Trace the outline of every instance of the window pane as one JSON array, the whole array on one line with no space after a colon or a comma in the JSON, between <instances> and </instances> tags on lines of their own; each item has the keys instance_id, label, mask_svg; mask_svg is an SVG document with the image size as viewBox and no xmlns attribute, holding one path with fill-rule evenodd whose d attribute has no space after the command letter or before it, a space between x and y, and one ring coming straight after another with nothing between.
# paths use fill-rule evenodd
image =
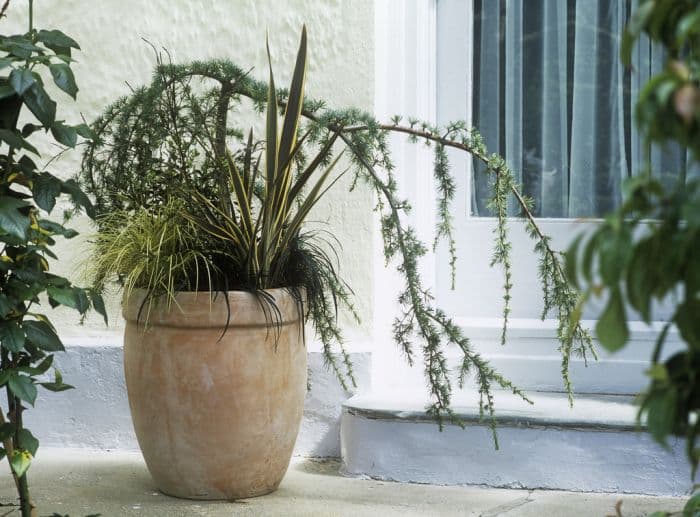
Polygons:
<instances>
[{"instance_id":1,"label":"window pane","mask_svg":"<svg viewBox=\"0 0 700 517\"><path fill-rule=\"evenodd\" d=\"M599 216L615 208L621 202L621 183L626 177L644 172L645 158L650 153L653 173L669 184L686 171L686 152L677 147L649 150L634 126L632 115L640 89L650 76L663 68L664 54L646 40L639 41L634 53L634 70L624 67L619 58L620 35L632 9L631 0L474 0L473 63L473 123L481 132L490 151L505 155L525 193L534 199L537 217L576 217ZM473 215L492 215L487 208L491 189L482 164L475 162L471 204Z\"/></svg>"}]
</instances>

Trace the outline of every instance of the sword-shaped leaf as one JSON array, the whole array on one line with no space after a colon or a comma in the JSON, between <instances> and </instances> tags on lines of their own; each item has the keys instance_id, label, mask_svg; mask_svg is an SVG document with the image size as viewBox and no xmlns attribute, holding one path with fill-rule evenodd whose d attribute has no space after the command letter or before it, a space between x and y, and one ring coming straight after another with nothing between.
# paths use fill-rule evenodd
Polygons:
<instances>
[{"instance_id":1,"label":"sword-shaped leaf","mask_svg":"<svg viewBox=\"0 0 700 517\"><path fill-rule=\"evenodd\" d=\"M292 152L295 146L301 113L303 105L306 61L306 30L305 25L302 30L301 39L286 105L283 125L279 143L278 162L279 186L276 190L273 209L278 212L276 219L286 220L286 212L289 201L288 194L292 180Z\"/></svg>"},{"instance_id":2,"label":"sword-shaped leaf","mask_svg":"<svg viewBox=\"0 0 700 517\"><path fill-rule=\"evenodd\" d=\"M303 105L306 64L306 44L307 38L305 25L302 29L301 39L287 101L284 120L279 149L279 163L287 163L288 159L296 141L297 131Z\"/></svg>"},{"instance_id":3,"label":"sword-shaped leaf","mask_svg":"<svg viewBox=\"0 0 700 517\"><path fill-rule=\"evenodd\" d=\"M332 147L340 133L336 131L304 171L297 179L290 191L289 198L294 199L298 196L313 173L323 162L326 158Z\"/></svg>"},{"instance_id":4,"label":"sword-shaped leaf","mask_svg":"<svg viewBox=\"0 0 700 517\"><path fill-rule=\"evenodd\" d=\"M343 173L339 174L327 188L322 189L328 177L344 153L341 152L323 173L304 200L292 219L284 229L284 236L279 243L279 248L286 249L289 245L292 238L297 234L311 209L325 193L329 189L342 177Z\"/></svg>"}]
</instances>

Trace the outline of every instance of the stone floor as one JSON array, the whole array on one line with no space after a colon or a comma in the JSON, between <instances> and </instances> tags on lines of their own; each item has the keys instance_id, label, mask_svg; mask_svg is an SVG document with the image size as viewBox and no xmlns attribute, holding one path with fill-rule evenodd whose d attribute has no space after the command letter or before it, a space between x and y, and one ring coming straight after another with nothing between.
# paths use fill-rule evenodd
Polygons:
<instances>
[{"instance_id":1,"label":"stone floor","mask_svg":"<svg viewBox=\"0 0 700 517\"><path fill-rule=\"evenodd\" d=\"M622 515L626 517L645 515L659 509L677 510L682 507L683 499L617 494L592 494L555 491L494 489L478 487L453 487L396 483L365 479L344 478L338 474L339 464L334 460L327 461L295 459L278 491L268 496L233 502L206 502L182 500L162 495L153 484L139 453L95 451L79 449L41 449L39 456L29 472L33 496L41 516L56 514L75 517L98 513L104 516L165 516L169 517L202 516L481 516L530 516L545 517L568 516L616 516L615 504L622 500ZM16 500L10 474L5 472L0 478L0 516L7 514Z\"/></svg>"}]
</instances>

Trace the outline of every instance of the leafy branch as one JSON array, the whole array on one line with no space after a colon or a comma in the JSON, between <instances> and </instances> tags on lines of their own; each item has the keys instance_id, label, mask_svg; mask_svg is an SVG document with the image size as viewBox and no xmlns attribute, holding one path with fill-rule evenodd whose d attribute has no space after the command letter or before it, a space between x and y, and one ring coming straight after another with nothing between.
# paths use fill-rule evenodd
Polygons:
<instances>
[{"instance_id":1,"label":"leafy branch","mask_svg":"<svg viewBox=\"0 0 700 517\"><path fill-rule=\"evenodd\" d=\"M506 209L509 196L513 195L520 206L536 251L540 257L540 273L545 299L543 318L552 311L558 312L564 384L570 395L569 358L575 352L583 356L593 351L590 335L579 324L570 329L570 316L578 305L578 294L568 283L561 262L561 255L553 249L532 214L530 201L523 197L506 162L496 154L489 155L478 132L462 122L452 123L442 130L417 120L409 120L409 125L401 125L401 117L395 117L390 124L381 124L369 114L358 109L330 110L322 101L306 99L300 112L306 123L300 125L298 141L302 148L295 159L298 171L304 167L306 149L331 147L335 138L347 148L352 172L351 190L361 181L376 194L376 201L387 263L395 261L403 277L403 286L398 296L400 313L393 322L393 336L410 365L414 363L418 338L432 402L428 410L442 425L444 417L460 424L451 407L453 377L445 352L451 345L461 352L462 358L457 377L458 386L462 387L470 374L474 375L480 396L479 409L482 417L488 416L493 430L496 424L492 386L496 385L528 400L525 394L491 367L472 347L468 338L446 314L436 306L432 295L422 282L418 264L429 248L419 240L413 227L405 222L411 208L410 203L400 197L387 138L390 133L404 133L413 141L421 140L434 147L434 173L438 193L438 220L433 247L443 238L447 241L454 275L456 253L449 207L456 190L445 149L453 148L466 152L487 165L486 170L494 179L493 204L499 214L495 237L494 265L500 264L504 271L504 326L502 341L506 339L511 284L510 245L508 239ZM193 78L216 85L201 96L182 96L180 109L180 131L196 133L211 145L195 124L208 125L191 113L203 113L219 137L223 134L234 140L241 131L227 127L226 111L205 109L226 99L229 109L246 97L261 112L268 103L267 84L250 78L247 72L227 61L218 60L184 65L162 65L157 68L151 86L137 90L131 96L117 101L93 126L101 140L89 147L84 157L81 181L95 198L98 210L132 209L125 197L113 194L120 191L143 193L138 206L161 203L163 193L153 194L153 170L171 170L185 176L197 175L214 184L223 172L216 166L190 159L179 162L176 153L164 155L157 146L173 131L172 125L158 126L144 124L144 120L153 120L165 88L174 84L188 85ZM343 379L332 346L342 345L341 333L331 315L324 313L325 331L321 333L326 360ZM279 89L275 99L282 110L286 109L288 92ZM333 161L333 153L328 153L323 166ZM167 191L168 185L159 183Z\"/></svg>"}]
</instances>

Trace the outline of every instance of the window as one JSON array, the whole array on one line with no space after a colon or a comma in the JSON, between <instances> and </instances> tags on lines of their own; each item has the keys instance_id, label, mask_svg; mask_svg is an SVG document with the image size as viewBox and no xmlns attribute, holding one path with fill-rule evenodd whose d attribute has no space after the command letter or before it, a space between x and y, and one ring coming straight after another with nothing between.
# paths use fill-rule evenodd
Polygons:
<instances>
[{"instance_id":1,"label":"window","mask_svg":"<svg viewBox=\"0 0 700 517\"><path fill-rule=\"evenodd\" d=\"M618 0L387 0L376 3L376 114L383 121L400 112L442 125L458 119L479 127L491 150L505 154L526 190L540 207L539 222L556 249L566 249L572 236L596 221L580 221L580 215L596 216L618 203L621 179L638 171L645 150L632 125L632 107L640 86L661 60L648 45L635 51L635 72L625 71L618 58L619 33L630 10L629 2ZM508 347L500 347L503 272L490 266L495 220L485 209L486 179L462 151L448 151L458 188L452 207L458 257L457 285L452 290L448 250L443 246L423 261L423 276L441 308L447 311L498 370L523 388L553 391L562 390L555 321L541 322L542 300L533 245L517 218L510 225L514 271ZM588 368L575 359L572 364L574 383L578 392L607 393L633 393L647 383L644 375L655 337L655 331L632 325L632 339L636 342L620 356L605 356ZM396 135L391 144L402 187L414 206L412 224L423 242L431 242L435 223L435 190L431 183L432 154ZM375 324L382 328L378 336L388 336L391 319L383 312L394 303L391 273L382 271L383 259L378 256L375 286ZM399 368L387 379L385 367L372 383L408 389L423 384L421 373ZM652 149L650 153L655 169L684 174L685 157L681 151ZM595 81L585 70L581 42L576 55L576 38L594 40L602 70ZM373 350L373 365L396 364L393 348ZM588 198L578 197L580 176L571 180L572 171L588 171ZM591 320L599 313L594 309L583 316ZM598 157L584 168L584 160L593 160L592 148ZM577 104L585 92L589 100Z\"/></svg>"},{"instance_id":2,"label":"window","mask_svg":"<svg viewBox=\"0 0 700 517\"><path fill-rule=\"evenodd\" d=\"M667 181L674 181L678 174L694 174L698 171L686 171L686 153L678 148L647 149L633 122L634 105L642 85L663 65L663 55L646 40L637 45L634 54L634 70L625 69L619 58L620 35L632 9L631 0L436 0L437 122L442 125L456 118L465 118L481 131L489 150L504 155L526 194L534 198L539 223L552 238L556 249L566 249L571 238L593 222L578 218L600 216L620 203L622 180L642 171L645 156L650 153L653 171ZM439 301L454 315L465 320L476 318L500 318L503 293L496 287L502 282L500 270L489 267L492 246L494 221L486 206L490 195L489 178L479 165L453 152L452 160L462 168L458 178L461 187L454 207L460 269L455 290L451 289L449 273L438 267L436 284ZM521 224L514 220L511 227L514 285L512 305L514 319L538 319L542 309L537 273L537 260ZM593 319L599 312L591 307L585 316ZM447 264L444 250L436 263Z\"/></svg>"},{"instance_id":3,"label":"window","mask_svg":"<svg viewBox=\"0 0 700 517\"><path fill-rule=\"evenodd\" d=\"M651 75L661 70L666 56L646 39L636 45L634 70L624 66L619 59L621 33L631 14L632 0L473 0L472 111L474 125L479 128L489 149L507 158L524 190L535 202L536 215L542 217L599 217L618 206L621 200L621 185L624 179L643 172L648 151L634 126L633 111L641 89ZM676 146L652 152L652 171L663 181L672 183L679 174L686 174L686 153ZM471 208L473 215L489 215L487 205L490 194L489 179L482 171L482 164L475 164ZM451 9L447 1L444 8Z\"/></svg>"}]
</instances>

